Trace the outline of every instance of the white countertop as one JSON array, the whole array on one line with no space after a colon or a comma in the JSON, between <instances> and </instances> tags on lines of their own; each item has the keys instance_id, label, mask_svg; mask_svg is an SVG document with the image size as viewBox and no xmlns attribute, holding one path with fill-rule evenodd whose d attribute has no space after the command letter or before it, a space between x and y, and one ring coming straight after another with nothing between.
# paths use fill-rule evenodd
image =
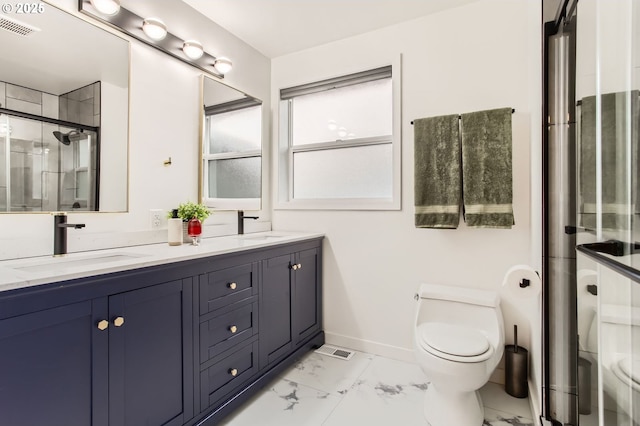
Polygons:
<instances>
[{"instance_id":1,"label":"white countertop","mask_svg":"<svg viewBox=\"0 0 640 426\"><path fill-rule=\"evenodd\" d=\"M202 239L199 246L185 244L178 246L170 246L165 243L74 253L59 257L48 256L0 261L0 292L55 282L164 264L235 252L322 237L324 234L312 233L272 232L267 232Z\"/></svg>"}]
</instances>

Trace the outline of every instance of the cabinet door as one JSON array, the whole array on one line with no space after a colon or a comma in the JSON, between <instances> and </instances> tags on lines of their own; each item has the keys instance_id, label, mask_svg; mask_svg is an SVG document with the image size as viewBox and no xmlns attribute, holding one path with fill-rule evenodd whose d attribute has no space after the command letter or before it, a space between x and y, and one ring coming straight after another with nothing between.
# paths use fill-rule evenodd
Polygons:
<instances>
[{"instance_id":1,"label":"cabinet door","mask_svg":"<svg viewBox=\"0 0 640 426\"><path fill-rule=\"evenodd\" d=\"M23 426L45 425L52 426L83 426L92 425L92 346L93 325L91 300L7 319L0 322L0 425Z\"/></svg>"},{"instance_id":2,"label":"cabinet door","mask_svg":"<svg viewBox=\"0 0 640 426\"><path fill-rule=\"evenodd\" d=\"M263 260L262 265L261 295L259 312L260 318L260 368L287 354L292 347L291 320L291 287L290 276L292 261L291 254Z\"/></svg>"},{"instance_id":3,"label":"cabinet door","mask_svg":"<svg viewBox=\"0 0 640 426\"><path fill-rule=\"evenodd\" d=\"M321 324L321 310L320 312L321 289L319 279L319 254L317 249L300 251L294 255L296 268L291 271L292 281L292 330L294 341L296 345L320 330Z\"/></svg>"},{"instance_id":4,"label":"cabinet door","mask_svg":"<svg viewBox=\"0 0 640 426\"><path fill-rule=\"evenodd\" d=\"M189 379L194 372L189 369L192 358L192 334L190 330L192 309L190 280L178 280L109 297L109 311L111 322L109 337L109 417L111 426L171 426L184 424L193 415L193 383Z\"/></svg>"}]
</instances>

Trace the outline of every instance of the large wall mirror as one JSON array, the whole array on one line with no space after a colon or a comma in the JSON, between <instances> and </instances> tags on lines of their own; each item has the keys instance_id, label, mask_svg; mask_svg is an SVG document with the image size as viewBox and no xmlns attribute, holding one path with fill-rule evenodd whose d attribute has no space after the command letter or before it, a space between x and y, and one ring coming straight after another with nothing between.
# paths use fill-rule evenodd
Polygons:
<instances>
[{"instance_id":1,"label":"large wall mirror","mask_svg":"<svg viewBox=\"0 0 640 426\"><path fill-rule=\"evenodd\" d=\"M218 81L202 75L202 100L201 123L202 133L201 199L207 206L218 209L257 210L261 209L262 173L262 102L255 98Z\"/></svg>"},{"instance_id":2,"label":"large wall mirror","mask_svg":"<svg viewBox=\"0 0 640 426\"><path fill-rule=\"evenodd\" d=\"M3 14L0 18L0 131L0 212L11 213L25 212L82 211L119 212L128 209L128 126L130 46L128 41L44 2L24 3L9 3L3 6ZM19 13L18 7L29 8L29 13Z\"/></svg>"}]
</instances>

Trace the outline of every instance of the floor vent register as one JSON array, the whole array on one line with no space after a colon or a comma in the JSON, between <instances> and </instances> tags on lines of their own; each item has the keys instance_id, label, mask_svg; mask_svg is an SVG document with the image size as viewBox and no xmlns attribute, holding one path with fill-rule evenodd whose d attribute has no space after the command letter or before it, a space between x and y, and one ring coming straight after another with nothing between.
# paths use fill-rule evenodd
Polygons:
<instances>
[{"instance_id":1,"label":"floor vent register","mask_svg":"<svg viewBox=\"0 0 640 426\"><path fill-rule=\"evenodd\" d=\"M345 360L350 360L356 352L345 349L325 344L316 350L314 351L317 353Z\"/></svg>"}]
</instances>

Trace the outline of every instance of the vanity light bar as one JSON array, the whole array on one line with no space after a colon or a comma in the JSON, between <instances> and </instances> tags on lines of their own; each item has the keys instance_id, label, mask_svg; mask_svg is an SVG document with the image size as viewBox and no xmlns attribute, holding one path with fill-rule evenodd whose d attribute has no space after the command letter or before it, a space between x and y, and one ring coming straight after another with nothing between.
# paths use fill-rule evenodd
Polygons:
<instances>
[{"instance_id":1,"label":"vanity light bar","mask_svg":"<svg viewBox=\"0 0 640 426\"><path fill-rule=\"evenodd\" d=\"M132 37L169 55L188 64L196 67L205 72L213 75L218 78L224 78L224 74L219 71L215 66L217 58L203 51L203 54L199 58L191 59L184 53L183 49L185 41L167 31L165 38L158 40L154 40L147 36L142 29L142 24L144 19L121 6L118 13L114 15L106 15L102 14L93 7L90 0L78 0L78 10L82 13L125 33ZM219 58L224 60L229 61L225 58Z\"/></svg>"}]
</instances>

